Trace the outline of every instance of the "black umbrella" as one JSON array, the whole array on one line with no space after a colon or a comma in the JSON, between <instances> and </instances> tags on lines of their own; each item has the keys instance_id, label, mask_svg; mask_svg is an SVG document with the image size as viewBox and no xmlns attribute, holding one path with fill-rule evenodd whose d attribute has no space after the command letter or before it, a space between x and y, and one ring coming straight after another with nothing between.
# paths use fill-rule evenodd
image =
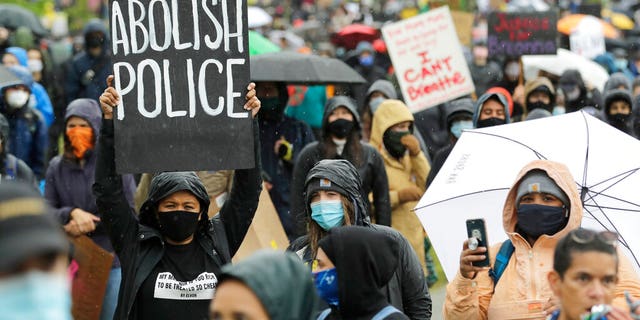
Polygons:
<instances>
[{"instance_id":1,"label":"black umbrella","mask_svg":"<svg viewBox=\"0 0 640 320\"><path fill-rule=\"evenodd\" d=\"M10 86L18 84L21 84L22 82L13 72L3 65L0 64L0 89Z\"/></svg>"},{"instance_id":2,"label":"black umbrella","mask_svg":"<svg viewBox=\"0 0 640 320\"><path fill-rule=\"evenodd\" d=\"M273 81L278 81L296 84L359 84L364 83L367 81L350 67L338 59L321 57L316 55L312 55L289 52L277 52L251 56L251 80L256 82Z\"/></svg>"},{"instance_id":3,"label":"black umbrella","mask_svg":"<svg viewBox=\"0 0 640 320\"><path fill-rule=\"evenodd\" d=\"M48 34L47 30L43 27L38 18L34 13L25 8L16 5L8 4L2 4L0 7L0 25L9 28L16 29L23 26L29 28L35 35L44 36Z\"/></svg>"}]
</instances>

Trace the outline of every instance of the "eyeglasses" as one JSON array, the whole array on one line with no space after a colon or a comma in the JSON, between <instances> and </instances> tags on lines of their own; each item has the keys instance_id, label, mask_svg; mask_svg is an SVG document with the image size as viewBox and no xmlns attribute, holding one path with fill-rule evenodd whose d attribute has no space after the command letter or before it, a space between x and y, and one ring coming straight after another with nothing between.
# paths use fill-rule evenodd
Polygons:
<instances>
[{"instance_id":1,"label":"eyeglasses","mask_svg":"<svg viewBox=\"0 0 640 320\"><path fill-rule=\"evenodd\" d=\"M587 229L581 228L570 232L571 238L573 241L582 244L587 244L592 242L596 239L606 244L616 247L619 239L617 232L608 231L604 231L598 232Z\"/></svg>"}]
</instances>

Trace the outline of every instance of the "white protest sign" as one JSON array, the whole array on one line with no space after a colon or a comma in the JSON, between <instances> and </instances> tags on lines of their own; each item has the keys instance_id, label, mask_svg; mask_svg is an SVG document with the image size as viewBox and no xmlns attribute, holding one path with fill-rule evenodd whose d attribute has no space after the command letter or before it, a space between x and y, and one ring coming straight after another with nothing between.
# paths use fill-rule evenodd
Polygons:
<instances>
[{"instance_id":1,"label":"white protest sign","mask_svg":"<svg viewBox=\"0 0 640 320\"><path fill-rule=\"evenodd\" d=\"M174 276L169 272L161 272L158 275L154 289L154 298L176 300L209 300L213 298L218 280L214 273L203 272L195 279L191 281L181 282L174 278Z\"/></svg>"},{"instance_id":2,"label":"white protest sign","mask_svg":"<svg viewBox=\"0 0 640 320\"><path fill-rule=\"evenodd\" d=\"M448 7L444 6L420 15L385 26L382 31L391 58L401 87L405 102L413 113L473 92L475 88L460 45L452 18Z\"/></svg>"},{"instance_id":3,"label":"white protest sign","mask_svg":"<svg viewBox=\"0 0 640 320\"><path fill-rule=\"evenodd\" d=\"M570 36L570 45L571 51L586 58L591 59L606 52L604 32L602 25L598 19L592 16L585 16L580 22Z\"/></svg>"}]
</instances>

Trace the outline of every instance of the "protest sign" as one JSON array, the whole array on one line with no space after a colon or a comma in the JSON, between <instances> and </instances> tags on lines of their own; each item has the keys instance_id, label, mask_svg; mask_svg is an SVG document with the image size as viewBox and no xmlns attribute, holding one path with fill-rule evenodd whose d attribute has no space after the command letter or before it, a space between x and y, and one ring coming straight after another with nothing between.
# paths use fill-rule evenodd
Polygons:
<instances>
[{"instance_id":1,"label":"protest sign","mask_svg":"<svg viewBox=\"0 0 640 320\"><path fill-rule=\"evenodd\" d=\"M201 1L155 0L111 0L110 5L111 41L114 64L115 88L122 95L114 119L115 123L116 167L119 173L132 173L166 171L236 169L254 167L252 121L249 113L242 109L249 79L249 59L246 2L239 0Z\"/></svg>"},{"instance_id":2,"label":"protest sign","mask_svg":"<svg viewBox=\"0 0 640 320\"><path fill-rule=\"evenodd\" d=\"M451 11L452 18L454 22L455 27L460 43L466 46L471 45L473 24L474 20L474 14L466 12L460 11Z\"/></svg>"},{"instance_id":3,"label":"protest sign","mask_svg":"<svg viewBox=\"0 0 640 320\"><path fill-rule=\"evenodd\" d=\"M400 84L406 104L414 112L422 110L470 93L474 91L474 87L456 32L449 9L446 5L415 17L384 26L382 32Z\"/></svg>"},{"instance_id":4,"label":"protest sign","mask_svg":"<svg viewBox=\"0 0 640 320\"><path fill-rule=\"evenodd\" d=\"M268 249L285 250L289 245L289 241L283 228L276 210L272 202L266 187L264 185L260 196L256 213L248 231L241 245L233 258L234 263L239 261L249 256L260 249Z\"/></svg>"},{"instance_id":5,"label":"protest sign","mask_svg":"<svg viewBox=\"0 0 640 320\"><path fill-rule=\"evenodd\" d=\"M571 51L586 58L591 59L606 52L605 39L604 32L601 20L592 16L585 16L574 30L569 37L570 39L570 47Z\"/></svg>"},{"instance_id":6,"label":"protest sign","mask_svg":"<svg viewBox=\"0 0 640 320\"><path fill-rule=\"evenodd\" d=\"M74 319L81 320L96 320L100 318L101 309L112 265L115 256L97 245L88 237L83 235L79 237L69 237L69 241L73 244L73 252L72 257L77 265L77 269L72 278L72 314Z\"/></svg>"},{"instance_id":7,"label":"protest sign","mask_svg":"<svg viewBox=\"0 0 640 320\"><path fill-rule=\"evenodd\" d=\"M556 41L557 33L557 14L551 10L546 12L491 12L488 18L488 38L487 45L489 52L489 56L498 56L519 57L522 55L532 55L555 54L557 47Z\"/></svg>"}]
</instances>

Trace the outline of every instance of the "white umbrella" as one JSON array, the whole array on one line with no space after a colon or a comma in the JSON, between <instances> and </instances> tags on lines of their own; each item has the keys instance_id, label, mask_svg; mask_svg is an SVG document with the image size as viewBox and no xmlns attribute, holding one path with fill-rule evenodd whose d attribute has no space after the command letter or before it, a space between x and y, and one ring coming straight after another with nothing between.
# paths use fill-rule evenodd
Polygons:
<instances>
[{"instance_id":1,"label":"white umbrella","mask_svg":"<svg viewBox=\"0 0 640 320\"><path fill-rule=\"evenodd\" d=\"M638 263L632 252L640 253L640 234L636 231L640 223L640 197L637 190L640 185L640 141L583 112L575 112L569 114L464 132L431 185L416 207L417 213L431 241L449 279L455 276L459 266L459 257L466 234L465 220L475 218L485 218L489 241L492 244L505 240L506 236L502 224L502 212L507 193L521 168L532 160L545 159L565 163L576 180L576 187L583 198L584 216L582 226L616 231L620 234L622 246L631 250L626 250L631 260Z\"/></svg>"},{"instance_id":2,"label":"white umbrella","mask_svg":"<svg viewBox=\"0 0 640 320\"><path fill-rule=\"evenodd\" d=\"M252 6L248 6L247 10L248 24L248 28L257 28L268 25L272 23L273 19L265 10L259 7Z\"/></svg>"},{"instance_id":3,"label":"white umbrella","mask_svg":"<svg viewBox=\"0 0 640 320\"><path fill-rule=\"evenodd\" d=\"M295 50L305 45L305 42L303 38L290 31L274 30L269 33L269 39L273 42L277 44L281 44L281 40L283 37L286 41L289 48Z\"/></svg>"},{"instance_id":4,"label":"white umbrella","mask_svg":"<svg viewBox=\"0 0 640 320\"><path fill-rule=\"evenodd\" d=\"M556 55L528 55L522 56L522 60L524 71L525 80L531 80L537 77L539 69L558 76L568 69L577 69L580 73L585 82L589 83L594 86L602 92L605 84L609 77L609 75L605 69L597 63L565 49L558 49Z\"/></svg>"}]
</instances>

